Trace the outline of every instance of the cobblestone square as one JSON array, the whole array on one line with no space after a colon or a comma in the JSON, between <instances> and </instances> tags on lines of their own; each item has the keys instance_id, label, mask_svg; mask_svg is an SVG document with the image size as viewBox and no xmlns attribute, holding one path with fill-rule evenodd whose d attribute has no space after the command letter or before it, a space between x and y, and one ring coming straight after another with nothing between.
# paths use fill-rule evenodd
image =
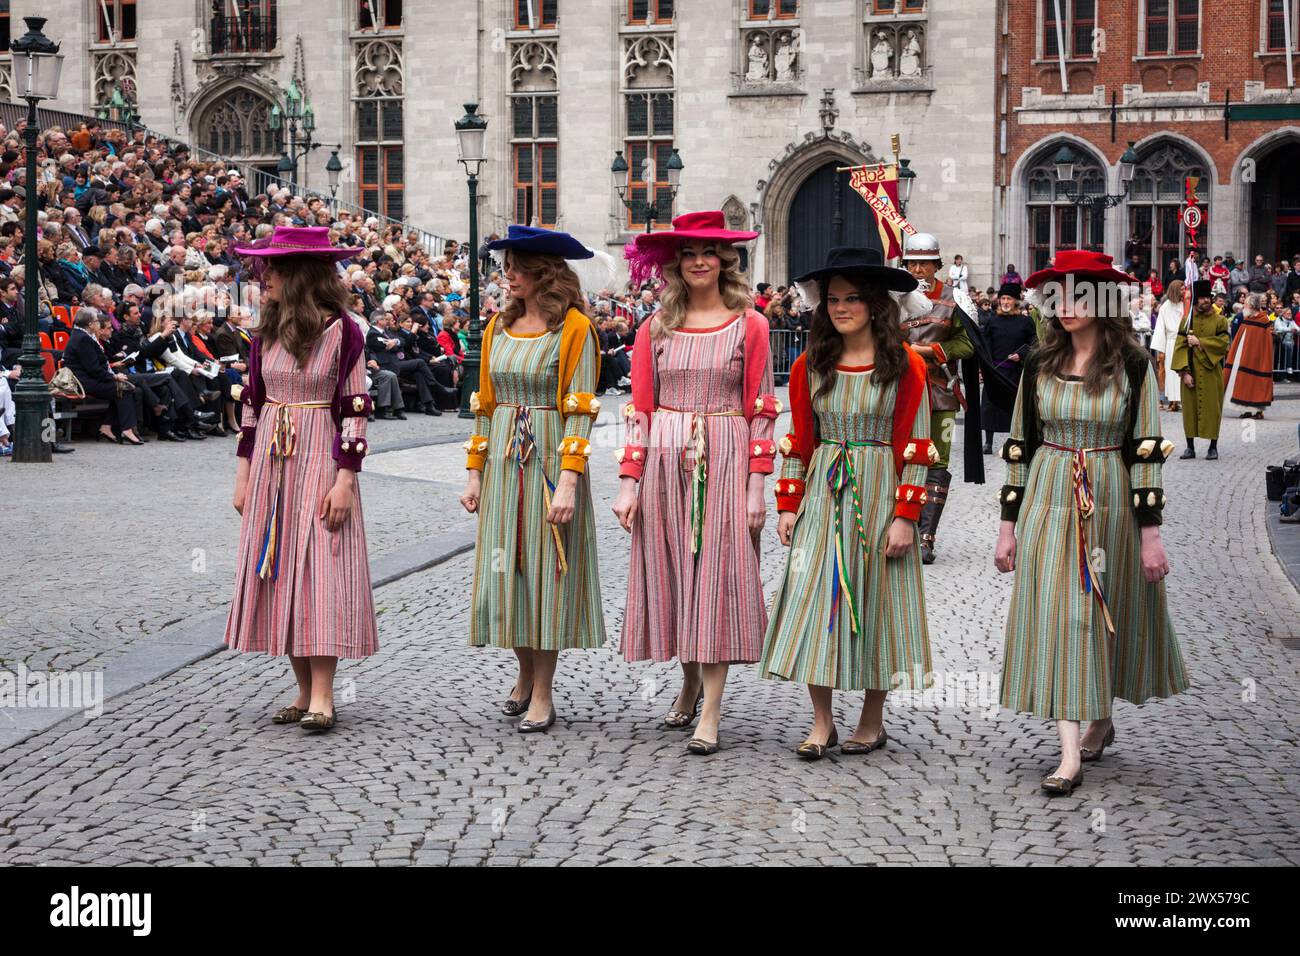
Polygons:
<instances>
[{"instance_id":1,"label":"cobblestone square","mask_svg":"<svg viewBox=\"0 0 1300 956\"><path fill-rule=\"evenodd\" d=\"M1036 787L1057 754L1054 727L995 707L1009 580L991 567L1002 463L992 459L986 485L955 484L940 536L939 561L924 571L936 670L945 674L941 701L892 699L885 712L891 745L865 759L838 755L811 765L793 756L811 714L802 688L758 680L751 667L734 668L725 701L721 753L704 760L684 753L685 734L658 727L677 690L676 666L625 665L615 647L625 596L628 541L612 515L617 400L608 401L593 439L603 598L611 647L562 654L557 681L558 724L548 735L520 736L497 710L513 679L513 656L465 644L472 556L465 552L376 588L381 653L339 667L339 727L315 738L267 719L291 694L285 661L219 651L111 699L96 720L76 716L0 751L0 863L95 863L372 865L465 864L831 863L1187 866L1299 862L1296 639L1300 632L1300 596L1271 552L1265 528L1264 465L1295 453L1300 389L1283 387L1265 422L1225 422L1220 461L1171 462L1165 469L1170 600L1193 685L1172 701L1117 708L1117 742L1072 799L1051 800ZM238 522L229 504L234 444L209 441L200 446L125 449L88 444L40 473L0 464L16 514L34 513L45 535L10 535L11 597L0 627L0 660L5 668L102 670L110 682L116 667L205 616L219 617L228 598ZM458 507L464 422L448 417L373 425L374 453L360 479L373 562L472 534L473 522ZM784 560L771 515L763 539L763 574L769 595ZM835 700L840 728L851 727L862 697L846 693ZM180 527L163 535L145 515L172 515ZM1180 436L1178 416L1164 415L1165 433Z\"/></svg>"}]
</instances>

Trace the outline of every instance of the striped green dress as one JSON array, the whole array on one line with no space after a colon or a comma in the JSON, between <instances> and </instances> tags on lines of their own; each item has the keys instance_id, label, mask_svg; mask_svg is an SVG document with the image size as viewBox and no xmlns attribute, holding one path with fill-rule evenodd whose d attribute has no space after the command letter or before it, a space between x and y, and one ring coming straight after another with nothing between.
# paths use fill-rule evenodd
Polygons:
<instances>
[{"instance_id":1,"label":"striped green dress","mask_svg":"<svg viewBox=\"0 0 1300 956\"><path fill-rule=\"evenodd\" d=\"M560 476L560 441L571 436L589 440L593 418L582 413L563 418L555 406L559 381L560 332L515 335L501 328L492 340L490 376L498 403L490 419L480 415L476 420L476 433L488 437L489 445L482 481L470 627L470 645L547 650L599 647L606 641L600 596L595 528L589 476L584 472L577 480L574 517L557 530L568 568L559 574L557 544L547 518L545 477L557 484ZM594 337L588 337L568 392L595 392L599 362ZM534 443L520 471L515 442L530 422Z\"/></svg>"},{"instance_id":2,"label":"striped green dress","mask_svg":"<svg viewBox=\"0 0 1300 956\"><path fill-rule=\"evenodd\" d=\"M798 512L785 572L773 599L759 673L767 677L844 690L927 686L931 662L918 543L900 558L884 557L888 529L894 517L898 481L890 442L897 385L877 388L869 367L839 367L831 390L812 401L821 441L814 450L807 473L798 455L786 455L780 477L805 481L806 493ZM869 550L864 549L855 528L853 490L847 480L836 494L828 479L838 456L850 459L860 494L864 530ZM835 609L837 526L852 605L842 592ZM927 396L921 401L911 435L916 438L929 438L930 413ZM924 486L925 464L906 464L901 482ZM813 375L809 391L816 396L818 381ZM853 609L861 627L853 632Z\"/></svg>"},{"instance_id":3,"label":"striped green dress","mask_svg":"<svg viewBox=\"0 0 1300 956\"><path fill-rule=\"evenodd\" d=\"M1178 694L1189 684L1168 608L1164 581L1147 584L1141 568L1139 528L1132 509L1131 488L1161 488L1161 464L1145 462L1126 467L1120 451L1098 451L1085 455L1095 510L1084 522L1087 552L1092 555L1116 633L1110 637L1098 599L1081 588L1073 453L1042 445L1029 464L1009 462L1007 484L1026 488L1016 527L1018 541L1014 585L1006 631L1000 703L1008 708L1046 718L1085 721L1110 717L1113 696L1137 703ZM1100 448L1121 444L1127 424L1127 381L1110 385L1097 395L1089 395L1080 380L1039 376L1037 398L1043 441L1070 448ZM1154 370L1147 370L1133 437L1159 435L1158 386ZM1011 438L1023 440L1021 394L1014 410Z\"/></svg>"}]
</instances>

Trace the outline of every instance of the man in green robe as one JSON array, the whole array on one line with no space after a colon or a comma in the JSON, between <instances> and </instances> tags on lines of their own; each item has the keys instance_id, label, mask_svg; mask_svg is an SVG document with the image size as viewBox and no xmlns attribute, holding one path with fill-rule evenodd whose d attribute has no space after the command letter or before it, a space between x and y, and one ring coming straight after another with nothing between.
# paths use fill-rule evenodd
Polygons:
<instances>
[{"instance_id":1,"label":"man in green robe","mask_svg":"<svg viewBox=\"0 0 1300 956\"><path fill-rule=\"evenodd\" d=\"M1181 459L1196 458L1194 439L1198 437L1210 439L1206 460L1218 459L1217 447L1224 396L1222 365L1229 347L1229 323L1223 313L1213 305L1210 280L1197 280L1193 286L1193 311L1177 334L1171 360L1171 369L1180 375L1184 391L1182 409L1187 445Z\"/></svg>"}]
</instances>

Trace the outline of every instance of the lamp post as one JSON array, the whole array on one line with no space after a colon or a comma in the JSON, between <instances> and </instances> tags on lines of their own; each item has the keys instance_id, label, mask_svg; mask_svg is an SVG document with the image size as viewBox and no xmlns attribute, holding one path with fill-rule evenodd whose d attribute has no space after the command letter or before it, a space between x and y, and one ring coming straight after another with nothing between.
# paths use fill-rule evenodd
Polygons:
<instances>
[{"instance_id":1,"label":"lamp post","mask_svg":"<svg viewBox=\"0 0 1300 956\"><path fill-rule=\"evenodd\" d=\"M1133 142L1129 141L1127 148L1120 158L1120 175L1123 192L1116 194L1085 194L1073 180L1077 158L1068 144L1062 145L1053 158L1053 163L1060 189L1066 199L1076 206L1081 208L1096 206L1103 208L1110 208L1123 202L1127 197L1138 159Z\"/></svg>"},{"instance_id":2,"label":"lamp post","mask_svg":"<svg viewBox=\"0 0 1300 956\"><path fill-rule=\"evenodd\" d=\"M652 187L653 161L647 157L642 172L642 179L646 184L646 200L637 200L629 197L630 168L622 150L618 150L610 169L615 188L621 203L634 217L640 212L646 223L645 233L650 233L658 217L658 195L655 202L650 202L650 191ZM684 165L678 149L674 148L665 166L669 188L669 204L670 208L680 188Z\"/></svg>"},{"instance_id":3,"label":"lamp post","mask_svg":"<svg viewBox=\"0 0 1300 956\"><path fill-rule=\"evenodd\" d=\"M283 151L277 167L283 178L287 178L293 191L297 192L297 173L299 160L322 145L313 138L316 125L314 107L305 99L294 78L285 94L285 110L281 110L278 104L272 106L268 122L270 129L277 132L287 127L289 138L287 151Z\"/></svg>"},{"instance_id":4,"label":"lamp post","mask_svg":"<svg viewBox=\"0 0 1300 956\"><path fill-rule=\"evenodd\" d=\"M914 182L917 176L916 172L910 169L910 159L899 158L899 187L900 211L905 217Z\"/></svg>"},{"instance_id":5,"label":"lamp post","mask_svg":"<svg viewBox=\"0 0 1300 956\"><path fill-rule=\"evenodd\" d=\"M328 183L332 200L336 199L336 195L341 173L343 168L338 155L338 148L333 149L325 167L328 179Z\"/></svg>"},{"instance_id":6,"label":"lamp post","mask_svg":"<svg viewBox=\"0 0 1300 956\"><path fill-rule=\"evenodd\" d=\"M479 171L486 160L485 147L487 120L477 115L478 103L466 103L464 116L455 122L459 161L468 173L469 219L470 317L461 388L460 418L467 419L475 417L470 410L470 394L478 388L480 371L482 331L479 302L477 187Z\"/></svg>"},{"instance_id":7,"label":"lamp post","mask_svg":"<svg viewBox=\"0 0 1300 956\"><path fill-rule=\"evenodd\" d=\"M24 17L28 32L12 43L14 94L28 103L27 122L24 131L26 162L26 187L24 241L25 283L25 306L24 331L20 358L21 376L14 390L16 414L13 454L13 462L50 462L54 435L44 436L50 404L50 393L42 374L43 362L40 350L38 321L40 276L37 252L37 102L56 97L63 58L57 45L42 33L46 17Z\"/></svg>"}]
</instances>

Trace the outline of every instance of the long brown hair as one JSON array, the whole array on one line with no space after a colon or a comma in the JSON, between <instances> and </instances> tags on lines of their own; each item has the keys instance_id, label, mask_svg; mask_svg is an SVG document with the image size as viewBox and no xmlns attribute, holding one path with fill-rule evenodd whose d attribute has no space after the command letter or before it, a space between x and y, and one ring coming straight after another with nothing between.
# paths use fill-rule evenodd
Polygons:
<instances>
[{"instance_id":1,"label":"long brown hair","mask_svg":"<svg viewBox=\"0 0 1300 956\"><path fill-rule=\"evenodd\" d=\"M1110 383L1122 384L1125 380L1127 363L1132 356L1145 353L1137 338L1130 319L1124 310L1106 308L1107 303L1120 301L1114 285L1077 282L1075 286L1076 294L1091 287L1092 294L1089 300L1096 304L1098 337L1094 358L1083 376L1084 389L1091 394L1097 394ZM1066 331L1054 313L1043 311L1042 339L1035 351L1040 376L1062 376L1074 357L1073 336Z\"/></svg>"},{"instance_id":2,"label":"long brown hair","mask_svg":"<svg viewBox=\"0 0 1300 956\"><path fill-rule=\"evenodd\" d=\"M341 315L347 311L348 292L339 278L334 263L322 257L292 255L277 258L267 266L274 268L280 280L280 293L277 301L268 302L262 310L256 331L265 347L276 341L294 357L300 367L305 364L314 345L333 316Z\"/></svg>"},{"instance_id":3,"label":"long brown hair","mask_svg":"<svg viewBox=\"0 0 1300 956\"><path fill-rule=\"evenodd\" d=\"M537 310L543 315L548 330L554 332L562 329L567 311L575 309L587 315L587 306L577 276L561 257L511 250L507 250L506 257L508 266L529 276L534 284L533 296ZM506 306L500 313L502 326L507 329L525 313L527 301L512 294Z\"/></svg>"},{"instance_id":4,"label":"long brown hair","mask_svg":"<svg viewBox=\"0 0 1300 956\"><path fill-rule=\"evenodd\" d=\"M1184 281L1180 279L1173 279L1164 290L1163 301L1175 302L1177 304L1181 305L1183 300L1184 290Z\"/></svg>"},{"instance_id":5,"label":"long brown hair","mask_svg":"<svg viewBox=\"0 0 1300 956\"><path fill-rule=\"evenodd\" d=\"M680 270L681 254L679 247L677 256L663 266L664 287L660 295L660 308L652 317L651 333L656 336L681 327L685 320L688 290ZM747 281L740 267L740 255L731 244L721 242L711 243L702 241L697 244L701 247L713 246L720 260L719 291L724 303L729 310L738 314L750 308L753 302Z\"/></svg>"},{"instance_id":6,"label":"long brown hair","mask_svg":"<svg viewBox=\"0 0 1300 956\"><path fill-rule=\"evenodd\" d=\"M870 328L875 342L875 361L872 373L874 381L887 385L898 381L908 363L900 323L901 311L898 303L883 286L846 273L842 275L863 299L868 312ZM813 399L833 388L835 368L843 352L844 340L831 321L827 301L831 277L818 282L821 300L813 314L810 326L807 364L819 381Z\"/></svg>"}]
</instances>

